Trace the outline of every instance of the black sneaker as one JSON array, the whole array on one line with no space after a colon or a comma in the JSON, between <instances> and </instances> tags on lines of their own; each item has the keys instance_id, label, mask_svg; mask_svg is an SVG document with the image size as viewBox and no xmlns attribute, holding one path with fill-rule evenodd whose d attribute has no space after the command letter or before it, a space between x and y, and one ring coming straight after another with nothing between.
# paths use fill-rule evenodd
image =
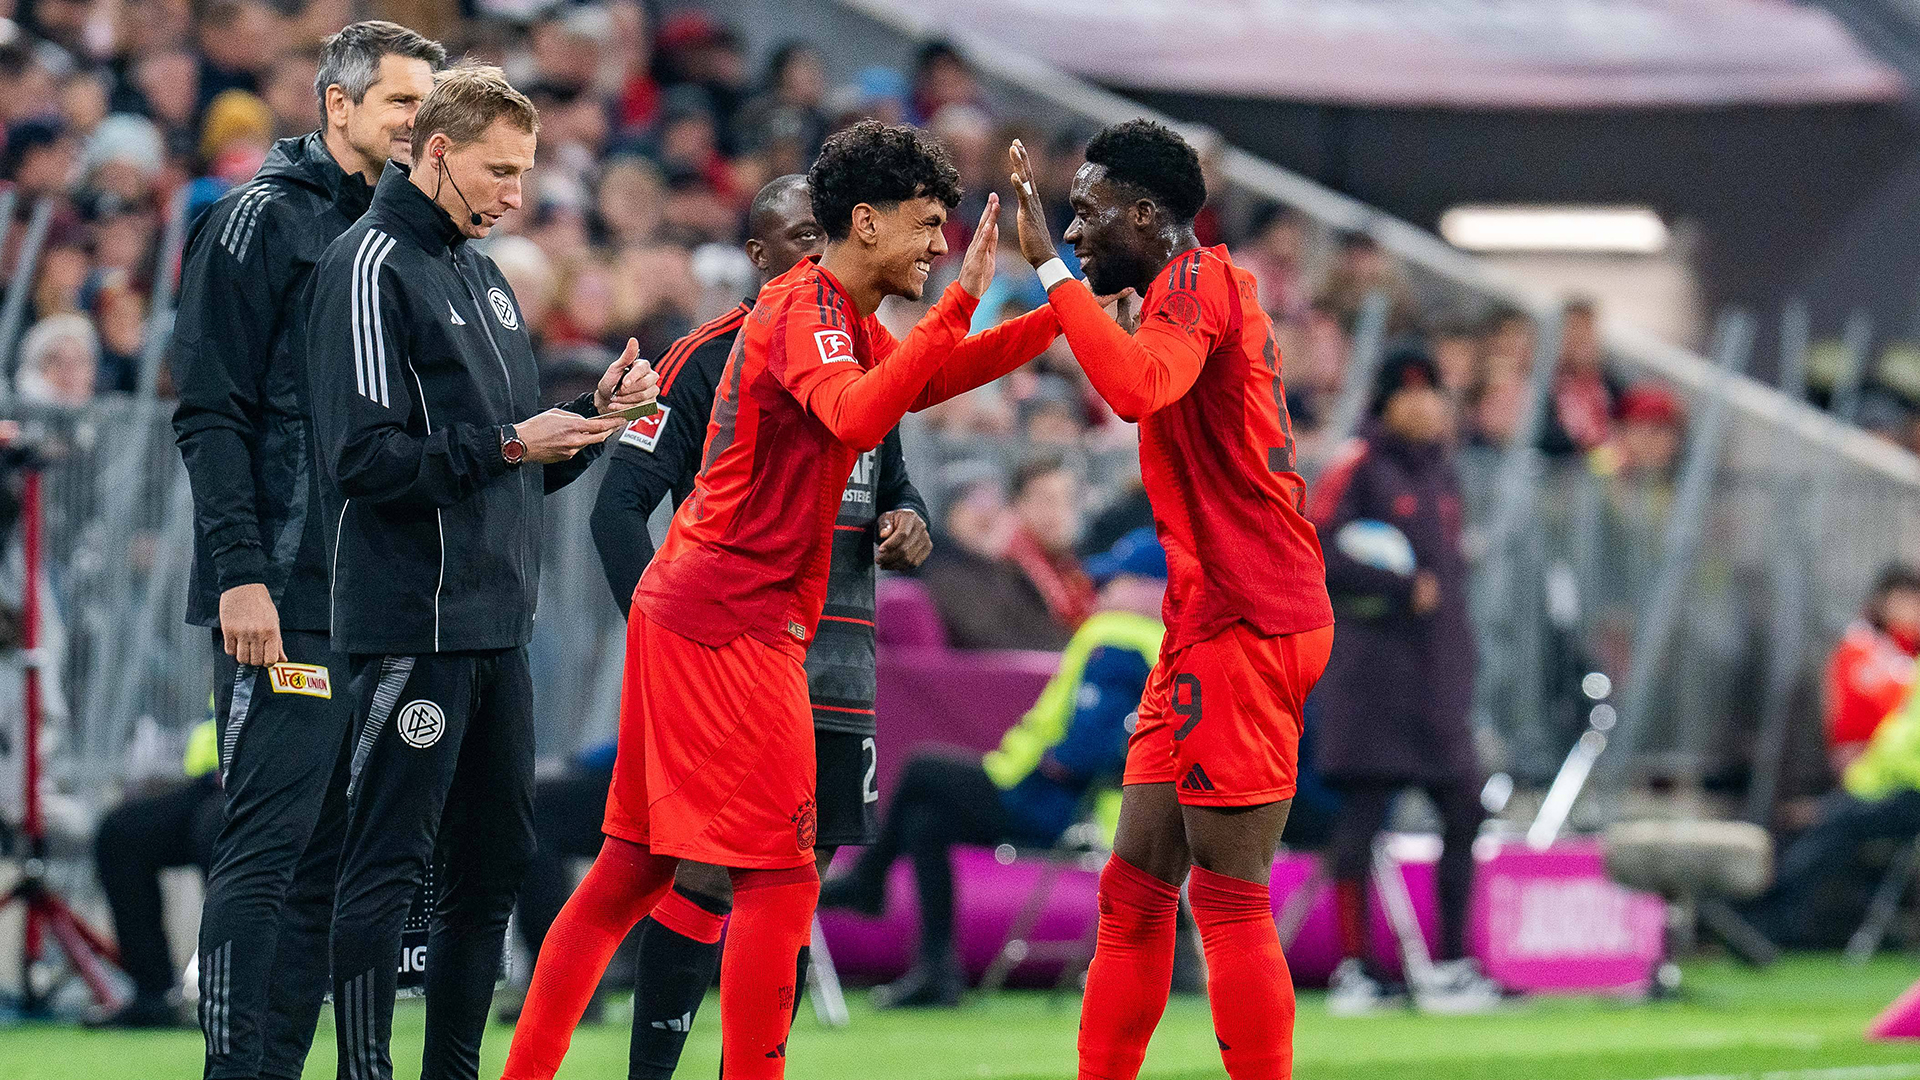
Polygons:
<instances>
[{"instance_id":1,"label":"black sneaker","mask_svg":"<svg viewBox=\"0 0 1920 1080\"><path fill-rule=\"evenodd\" d=\"M879 918L885 911L885 883L872 883L853 873L833 877L822 885L817 906L824 909L843 909L850 910L870 918Z\"/></svg>"},{"instance_id":2,"label":"black sneaker","mask_svg":"<svg viewBox=\"0 0 1920 1080\"><path fill-rule=\"evenodd\" d=\"M871 999L874 1007L880 1009L903 1008L952 1008L961 1004L964 988L963 980L956 966L945 964L936 965L921 961L897 981L873 989Z\"/></svg>"}]
</instances>

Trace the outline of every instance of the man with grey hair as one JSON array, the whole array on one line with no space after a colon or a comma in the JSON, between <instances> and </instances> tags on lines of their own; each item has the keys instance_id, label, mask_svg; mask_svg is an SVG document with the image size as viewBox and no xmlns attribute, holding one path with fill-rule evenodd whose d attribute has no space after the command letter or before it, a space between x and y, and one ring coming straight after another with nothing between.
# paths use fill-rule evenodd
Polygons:
<instances>
[{"instance_id":1,"label":"man with grey hair","mask_svg":"<svg viewBox=\"0 0 1920 1080\"><path fill-rule=\"evenodd\" d=\"M299 1078L329 981L328 946L335 875L344 825L350 704L344 691L345 666L330 637L329 577L311 428L305 329L311 274L328 245L363 214L390 157L407 158L413 118L446 58L444 47L394 23L374 21L350 25L325 42L315 83L323 123L319 131L277 143L255 179L225 194L196 224L188 241L173 351L180 401L173 421L195 499L195 558L189 596L188 621L211 628L215 654L215 695L227 815L215 846L200 934L201 1018L208 1078ZM165 1002L140 1005L157 1020Z\"/></svg>"}]
</instances>

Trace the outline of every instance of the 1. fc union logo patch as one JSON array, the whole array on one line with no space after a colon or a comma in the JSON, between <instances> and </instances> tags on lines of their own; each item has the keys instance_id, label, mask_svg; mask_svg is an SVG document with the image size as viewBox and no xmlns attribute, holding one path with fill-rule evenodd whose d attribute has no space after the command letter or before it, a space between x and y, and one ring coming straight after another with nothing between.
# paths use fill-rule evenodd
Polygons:
<instances>
[{"instance_id":1,"label":"1. fc union logo patch","mask_svg":"<svg viewBox=\"0 0 1920 1080\"><path fill-rule=\"evenodd\" d=\"M810 798L802 802L797 812L790 819L795 824L797 845L803 852L814 847L817 835L817 811L815 801Z\"/></svg>"},{"instance_id":2,"label":"1. fc union logo patch","mask_svg":"<svg viewBox=\"0 0 1920 1080\"><path fill-rule=\"evenodd\" d=\"M269 666L272 692L298 694L326 699L331 699L330 677L327 667L283 662Z\"/></svg>"}]
</instances>

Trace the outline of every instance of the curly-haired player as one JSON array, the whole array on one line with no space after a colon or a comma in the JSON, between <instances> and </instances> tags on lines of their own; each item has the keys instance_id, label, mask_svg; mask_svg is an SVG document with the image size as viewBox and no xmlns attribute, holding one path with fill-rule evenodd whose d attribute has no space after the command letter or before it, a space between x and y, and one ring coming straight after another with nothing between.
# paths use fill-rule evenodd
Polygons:
<instances>
[{"instance_id":1,"label":"curly-haired player","mask_svg":"<svg viewBox=\"0 0 1920 1080\"><path fill-rule=\"evenodd\" d=\"M1202 938L1218 1044L1232 1080L1280 1080L1291 1075L1294 994L1270 907L1269 875L1294 793L1303 702L1327 662L1333 631L1323 557L1314 528L1301 513L1304 485L1295 470L1278 350L1251 275L1233 265L1224 247L1202 248L1191 225L1207 194L1196 152L1166 126L1138 119L1106 128L1090 144L1069 196L1075 218L1066 231L1094 290L1133 289L1144 296L1140 326L1131 337L1103 314L1089 286L1073 279L1055 253L1025 149L1012 145L1021 252L1038 270L1075 356L1118 416L1140 424L1142 472L1170 569L1162 650L1142 698L1129 750L1115 851L1101 877L1097 947L1083 1009L1078 1055L1082 1080L1132 1080L1168 999L1179 885L1184 878Z\"/></svg>"},{"instance_id":2,"label":"curly-haired player","mask_svg":"<svg viewBox=\"0 0 1920 1080\"><path fill-rule=\"evenodd\" d=\"M920 297L934 260L948 251L941 230L960 193L957 176L941 147L916 130L867 122L830 138L808 178L827 247L764 286L723 373L696 482L635 591L630 614L619 745L599 856L546 937L505 1070L513 1080L553 1076L592 991L617 945L668 891L679 858L730 868L735 902L720 983L724 1072L728 1079L783 1077L798 951L807 941L819 885L812 857L816 828L813 722L803 661L823 610L835 519L856 457L877 445L909 408L922 408L1006 374L1042 351L1060 331L1047 308L967 339L970 318L994 271L997 199L991 196L955 282L903 342L892 337L873 316L885 296Z\"/></svg>"}]
</instances>

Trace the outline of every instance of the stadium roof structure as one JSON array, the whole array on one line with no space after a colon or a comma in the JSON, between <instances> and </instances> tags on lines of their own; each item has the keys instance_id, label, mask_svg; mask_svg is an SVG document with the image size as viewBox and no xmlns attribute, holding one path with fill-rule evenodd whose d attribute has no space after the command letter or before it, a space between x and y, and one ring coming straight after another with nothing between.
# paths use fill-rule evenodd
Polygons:
<instances>
[{"instance_id":1,"label":"stadium roof structure","mask_svg":"<svg viewBox=\"0 0 1920 1080\"><path fill-rule=\"evenodd\" d=\"M1904 78L1872 55L1828 10L1786 0L947 0L933 13L919 0L877 0L862 7L893 10L941 32L971 31L1106 86L1356 105L1526 109L1799 104L1894 101L1906 96Z\"/></svg>"}]
</instances>

